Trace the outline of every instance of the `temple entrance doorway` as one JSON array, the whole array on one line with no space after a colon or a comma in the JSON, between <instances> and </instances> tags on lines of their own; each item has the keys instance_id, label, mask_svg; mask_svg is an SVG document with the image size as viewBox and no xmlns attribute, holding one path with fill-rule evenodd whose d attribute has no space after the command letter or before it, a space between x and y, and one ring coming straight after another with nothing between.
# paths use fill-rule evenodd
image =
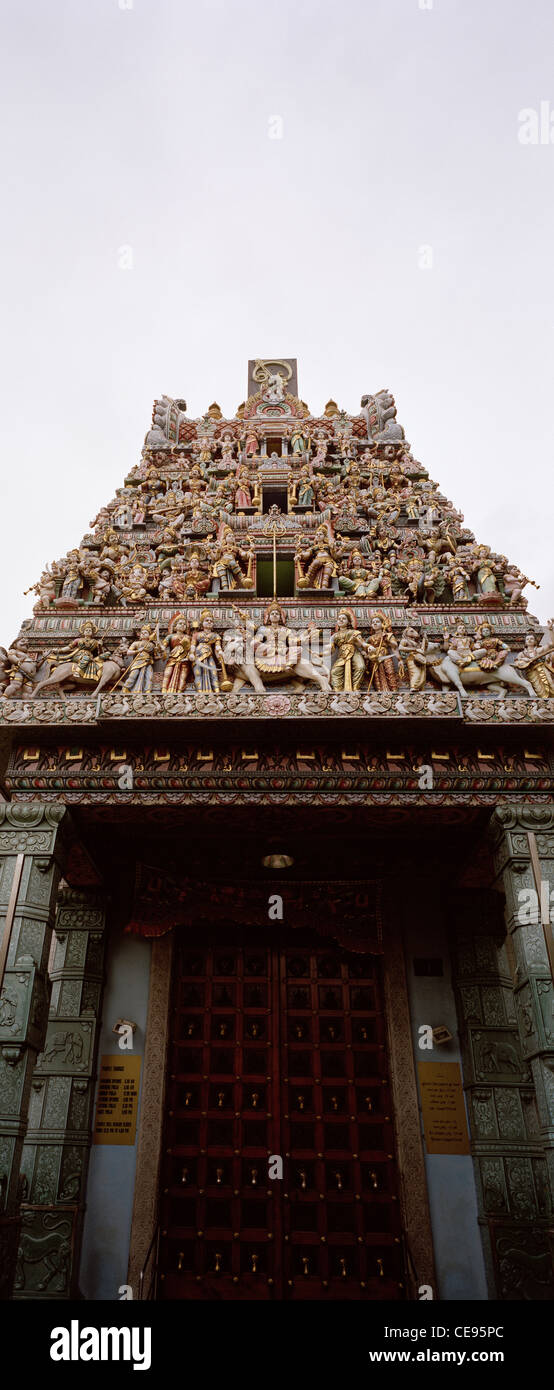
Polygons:
<instances>
[{"instance_id":1,"label":"temple entrance doorway","mask_svg":"<svg viewBox=\"0 0 554 1390\"><path fill-rule=\"evenodd\" d=\"M404 1275L380 958L327 943L312 932L273 931L271 945L251 929L218 929L195 938L181 929L175 950L162 1177L158 1295L161 1299L387 1300L404 1298Z\"/></svg>"}]
</instances>

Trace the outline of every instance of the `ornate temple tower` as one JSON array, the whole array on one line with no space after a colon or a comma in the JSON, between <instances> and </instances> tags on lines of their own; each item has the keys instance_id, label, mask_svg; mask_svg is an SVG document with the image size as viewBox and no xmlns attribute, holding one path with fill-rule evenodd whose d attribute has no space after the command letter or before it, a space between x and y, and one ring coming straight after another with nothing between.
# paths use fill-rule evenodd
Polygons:
<instances>
[{"instance_id":1,"label":"ornate temple tower","mask_svg":"<svg viewBox=\"0 0 554 1390\"><path fill-rule=\"evenodd\" d=\"M300 398L295 359L251 360L247 398L230 420L214 402L200 420L189 419L185 400L157 399L139 461L77 546L37 581L34 614L0 658L0 908L4 923L0 962L0 1226L7 1297L115 1299L124 1283L139 1297L191 1299L544 1299L553 1296L554 1064L552 909L554 858L551 728L554 711L554 641L527 609L525 575L474 535L410 449L389 390L364 395L354 416L331 401L315 416Z\"/></svg>"}]
</instances>

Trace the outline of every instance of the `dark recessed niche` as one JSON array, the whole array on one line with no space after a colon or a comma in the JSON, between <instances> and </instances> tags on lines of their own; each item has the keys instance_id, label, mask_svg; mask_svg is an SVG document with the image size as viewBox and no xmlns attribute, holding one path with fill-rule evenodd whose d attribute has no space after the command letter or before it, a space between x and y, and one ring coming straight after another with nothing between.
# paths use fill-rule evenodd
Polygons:
<instances>
[{"instance_id":1,"label":"dark recessed niche","mask_svg":"<svg viewBox=\"0 0 554 1390\"><path fill-rule=\"evenodd\" d=\"M443 962L442 958L429 958L423 957L421 958L414 958L413 966L415 975L425 977L443 977Z\"/></svg>"}]
</instances>

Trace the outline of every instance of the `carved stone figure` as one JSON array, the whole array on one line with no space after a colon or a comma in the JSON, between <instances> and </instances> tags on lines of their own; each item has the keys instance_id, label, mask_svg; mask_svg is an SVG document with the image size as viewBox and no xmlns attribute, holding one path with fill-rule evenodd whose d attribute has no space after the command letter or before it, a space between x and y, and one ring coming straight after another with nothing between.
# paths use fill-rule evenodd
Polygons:
<instances>
[{"instance_id":1,"label":"carved stone figure","mask_svg":"<svg viewBox=\"0 0 554 1390\"><path fill-rule=\"evenodd\" d=\"M23 695L29 695L35 682L39 660L29 651L29 643L25 637L19 637L17 645L10 647L6 653L0 648L0 657L4 656L4 687L1 691L5 698L16 698Z\"/></svg>"},{"instance_id":2,"label":"carved stone figure","mask_svg":"<svg viewBox=\"0 0 554 1390\"><path fill-rule=\"evenodd\" d=\"M162 685L162 694L177 694L182 693L186 686L190 667L189 659L191 642L186 615L178 613L173 616L168 625L168 634L165 645L165 651L169 650L169 655L164 670Z\"/></svg>"},{"instance_id":3,"label":"carved stone figure","mask_svg":"<svg viewBox=\"0 0 554 1390\"><path fill-rule=\"evenodd\" d=\"M153 681L154 661L164 653L160 642L158 631L149 624L144 624L140 629L137 639L129 645L128 651L131 661L121 682L122 689L129 694L146 694L151 690Z\"/></svg>"},{"instance_id":4,"label":"carved stone figure","mask_svg":"<svg viewBox=\"0 0 554 1390\"><path fill-rule=\"evenodd\" d=\"M330 654L337 653L331 667L330 680L332 689L338 691L352 691L360 688L366 668L366 645L358 629L351 609L341 609L337 617L337 624L330 643Z\"/></svg>"},{"instance_id":5,"label":"carved stone figure","mask_svg":"<svg viewBox=\"0 0 554 1390\"><path fill-rule=\"evenodd\" d=\"M212 573L214 578L218 580L222 590L249 589L253 587L252 569L253 561L253 554L250 549L239 546L230 528L226 528L216 550L214 560Z\"/></svg>"},{"instance_id":6,"label":"carved stone figure","mask_svg":"<svg viewBox=\"0 0 554 1390\"><path fill-rule=\"evenodd\" d=\"M302 589L306 588L323 589L331 587L330 581L336 574L337 568L326 526L319 526L316 532L314 543L307 552L301 541L297 553L297 588Z\"/></svg>"},{"instance_id":7,"label":"carved stone figure","mask_svg":"<svg viewBox=\"0 0 554 1390\"><path fill-rule=\"evenodd\" d=\"M35 696L44 688L62 685L71 680L79 685L96 685L102 674L102 648L96 624L92 621L87 619L80 624L78 637L71 642L46 654L46 659L55 664L54 670L37 684L33 693Z\"/></svg>"},{"instance_id":8,"label":"carved stone figure","mask_svg":"<svg viewBox=\"0 0 554 1390\"><path fill-rule=\"evenodd\" d=\"M534 696L533 686L506 660L509 650L493 634L489 624L485 622L480 624L475 642L470 641L463 627L449 643L446 655L434 669L438 679L454 684L462 697L471 686L488 685L493 694L502 694L506 685L521 687L529 695Z\"/></svg>"},{"instance_id":9,"label":"carved stone figure","mask_svg":"<svg viewBox=\"0 0 554 1390\"><path fill-rule=\"evenodd\" d=\"M554 644L538 647L535 634L529 634L526 638L523 652L519 653L514 660L514 666L524 672L536 695L543 697L554 696L554 673L547 663L549 657L551 662L554 655Z\"/></svg>"},{"instance_id":10,"label":"carved stone figure","mask_svg":"<svg viewBox=\"0 0 554 1390\"><path fill-rule=\"evenodd\" d=\"M224 655L219 634L215 629L209 610L204 609L200 616L200 625L194 629L190 645L189 656L193 671L195 688L200 693L219 693L230 689L233 683L228 680L225 666ZM220 671L216 662L219 662Z\"/></svg>"},{"instance_id":11,"label":"carved stone figure","mask_svg":"<svg viewBox=\"0 0 554 1390\"><path fill-rule=\"evenodd\" d=\"M233 689L239 690L246 679L260 694L265 691L265 682L273 683L287 679L296 678L302 681L315 681L323 691L329 691L329 681L320 659L318 663L302 654L303 634L287 627L285 613L278 601L273 599L264 612L264 623L257 629L236 606L235 611L244 630L244 659L235 663L235 681Z\"/></svg>"},{"instance_id":12,"label":"carved stone figure","mask_svg":"<svg viewBox=\"0 0 554 1390\"><path fill-rule=\"evenodd\" d=\"M371 619L370 630L366 645L369 661L369 686L378 691L396 691L399 687L399 675L394 659L398 644L392 632L390 622L383 614L377 614Z\"/></svg>"}]
</instances>

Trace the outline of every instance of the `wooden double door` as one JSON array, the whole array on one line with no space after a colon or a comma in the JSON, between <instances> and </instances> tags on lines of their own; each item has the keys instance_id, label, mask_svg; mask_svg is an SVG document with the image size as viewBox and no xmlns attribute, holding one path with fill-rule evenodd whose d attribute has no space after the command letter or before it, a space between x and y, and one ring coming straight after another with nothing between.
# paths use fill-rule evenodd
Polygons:
<instances>
[{"instance_id":1,"label":"wooden double door","mask_svg":"<svg viewBox=\"0 0 554 1390\"><path fill-rule=\"evenodd\" d=\"M170 1299L401 1299L404 1295L402 1245L379 958L327 947L316 939L303 947L284 938L276 948L262 947L258 941L193 947L188 939L176 949L162 1186L158 1297Z\"/></svg>"}]
</instances>

